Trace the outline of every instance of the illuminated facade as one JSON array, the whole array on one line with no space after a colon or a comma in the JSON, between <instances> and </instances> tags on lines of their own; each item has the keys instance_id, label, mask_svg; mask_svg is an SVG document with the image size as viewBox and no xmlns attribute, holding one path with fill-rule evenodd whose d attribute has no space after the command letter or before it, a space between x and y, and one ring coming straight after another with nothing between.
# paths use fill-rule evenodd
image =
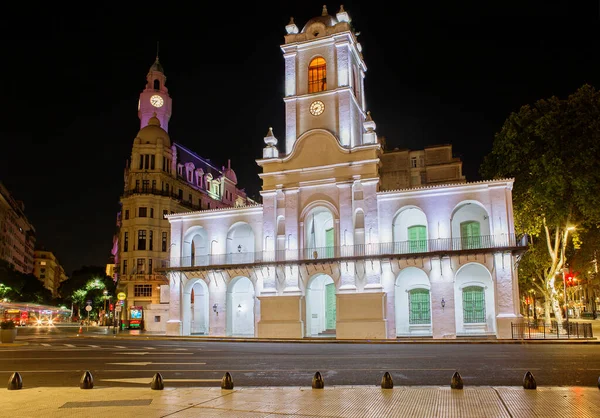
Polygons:
<instances>
[{"instance_id":1,"label":"illuminated facade","mask_svg":"<svg viewBox=\"0 0 600 418\"><path fill-rule=\"evenodd\" d=\"M33 272L34 264L34 250L36 239L35 229L25 215L23 202L15 200L5 186L0 181L0 259L4 260L9 263L10 267L17 271L25 274L29 274Z\"/></svg>"},{"instance_id":2,"label":"illuminated facade","mask_svg":"<svg viewBox=\"0 0 600 418\"><path fill-rule=\"evenodd\" d=\"M61 266L56 257L52 252L43 250L35 250L34 255L34 264L33 275L39 279L44 285L44 287L51 291L53 297L59 296L58 291L60 283L68 279L63 267Z\"/></svg>"},{"instance_id":3,"label":"illuminated facade","mask_svg":"<svg viewBox=\"0 0 600 418\"><path fill-rule=\"evenodd\" d=\"M163 266L170 249L171 237L170 225L165 215L184 211L243 206L253 202L242 189L237 188L237 177L230 165L219 167L178 143L172 142L167 131L171 112L171 99L167 91L164 70L157 57L147 75L147 83L138 101L138 116L140 120L140 129L133 142L132 152L124 173L124 190L120 200L121 210L117 217L117 228L111 252L115 267L114 275L118 283L118 291L127 294L126 305L122 312L122 319L129 320L130 307L141 307L147 317L152 317L153 321L147 329L164 331L165 323L160 320L166 308L160 304L160 287L168 283L166 276L156 271L157 267Z\"/></svg>"},{"instance_id":4,"label":"illuminated facade","mask_svg":"<svg viewBox=\"0 0 600 418\"><path fill-rule=\"evenodd\" d=\"M300 30L292 20L287 26L284 45L286 130L284 140L286 154L280 154L272 128L267 131L262 159L255 161L262 169L262 205L197 211L167 215L171 225L170 264L162 270L170 277L170 300L167 335L253 336L271 338L336 337L340 339L385 339L407 337L454 338L464 336L511 338L510 323L520 319L515 257L524 247L514 236L512 205L512 179L466 183L460 160L454 159L449 144L418 151L400 150L385 152L365 103L364 82L366 66L347 12L342 9L333 17L324 6L322 15L312 19Z\"/></svg>"}]
</instances>

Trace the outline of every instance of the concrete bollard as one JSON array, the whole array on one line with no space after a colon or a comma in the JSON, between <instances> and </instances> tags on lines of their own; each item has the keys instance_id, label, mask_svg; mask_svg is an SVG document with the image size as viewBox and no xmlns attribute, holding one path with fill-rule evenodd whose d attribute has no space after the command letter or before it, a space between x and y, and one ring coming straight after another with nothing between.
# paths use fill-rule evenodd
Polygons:
<instances>
[{"instance_id":1,"label":"concrete bollard","mask_svg":"<svg viewBox=\"0 0 600 418\"><path fill-rule=\"evenodd\" d=\"M600 390L600 378L599 376L598 383L598 387Z\"/></svg>"},{"instance_id":2,"label":"concrete bollard","mask_svg":"<svg viewBox=\"0 0 600 418\"><path fill-rule=\"evenodd\" d=\"M85 371L81 378L80 383L80 388L83 389L92 389L94 385L93 381L93 377L89 371Z\"/></svg>"},{"instance_id":3,"label":"concrete bollard","mask_svg":"<svg viewBox=\"0 0 600 418\"><path fill-rule=\"evenodd\" d=\"M324 382L322 377L319 371L317 371L313 377L312 382L312 388L315 389L323 389L324 387Z\"/></svg>"},{"instance_id":4,"label":"concrete bollard","mask_svg":"<svg viewBox=\"0 0 600 418\"><path fill-rule=\"evenodd\" d=\"M463 382L462 378L458 372L455 372L451 380L451 388L454 389L463 389Z\"/></svg>"},{"instance_id":5,"label":"concrete bollard","mask_svg":"<svg viewBox=\"0 0 600 418\"><path fill-rule=\"evenodd\" d=\"M525 375L524 374L523 384L523 388L526 389L536 389L537 385L534 377L530 371L527 371Z\"/></svg>"},{"instance_id":6,"label":"concrete bollard","mask_svg":"<svg viewBox=\"0 0 600 418\"><path fill-rule=\"evenodd\" d=\"M10 377L8 381L8 385L7 389L10 390L18 390L22 389L22 378L20 374L18 372L14 372Z\"/></svg>"},{"instance_id":7,"label":"concrete bollard","mask_svg":"<svg viewBox=\"0 0 600 418\"><path fill-rule=\"evenodd\" d=\"M152 390L163 390L164 388L164 382L161 374L160 373L156 373L153 377L150 386Z\"/></svg>"},{"instance_id":8,"label":"concrete bollard","mask_svg":"<svg viewBox=\"0 0 600 418\"><path fill-rule=\"evenodd\" d=\"M391 376L389 372L385 372L385 373L383 376L381 383L381 388L386 389L392 389L393 387L393 381Z\"/></svg>"},{"instance_id":9,"label":"concrete bollard","mask_svg":"<svg viewBox=\"0 0 600 418\"><path fill-rule=\"evenodd\" d=\"M222 379L221 384L221 389L223 389L232 390L234 387L233 381L231 376L229 372L226 372Z\"/></svg>"}]
</instances>

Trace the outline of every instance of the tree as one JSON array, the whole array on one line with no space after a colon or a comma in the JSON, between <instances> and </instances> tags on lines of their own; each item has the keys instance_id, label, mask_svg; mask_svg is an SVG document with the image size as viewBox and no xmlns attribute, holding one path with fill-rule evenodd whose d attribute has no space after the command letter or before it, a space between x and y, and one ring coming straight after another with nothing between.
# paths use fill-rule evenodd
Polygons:
<instances>
[{"instance_id":1,"label":"tree","mask_svg":"<svg viewBox=\"0 0 600 418\"><path fill-rule=\"evenodd\" d=\"M24 302L29 302L42 304L46 304L52 302L52 292L44 287L43 283L36 277L32 274L24 274L15 270L4 260L0 260L0 299L6 299L11 301Z\"/></svg>"},{"instance_id":2,"label":"tree","mask_svg":"<svg viewBox=\"0 0 600 418\"><path fill-rule=\"evenodd\" d=\"M61 283L59 289L59 293L64 301L71 303L76 306L78 315L77 316L81 317L81 307L84 306L87 300L91 300L93 306L99 307L104 305L104 296L103 291L107 290L109 294L114 295L116 286L112 278L106 275L104 267L96 266L84 266L78 270L74 271L69 279Z\"/></svg>"},{"instance_id":3,"label":"tree","mask_svg":"<svg viewBox=\"0 0 600 418\"><path fill-rule=\"evenodd\" d=\"M540 290L546 297L557 319L562 320L561 304L562 278L561 272L567 265L569 256L582 245L582 236L600 224L600 173L598 162L600 158L600 93L587 83L566 99L554 97L538 100L535 104L522 106L519 111L509 115L499 132L495 135L492 150L484 159L480 172L484 178L515 178L513 191L515 228L518 233L528 234L531 238L530 247L520 262L519 273L528 276L531 285ZM550 321L550 309L546 309L546 321Z\"/></svg>"}]
</instances>

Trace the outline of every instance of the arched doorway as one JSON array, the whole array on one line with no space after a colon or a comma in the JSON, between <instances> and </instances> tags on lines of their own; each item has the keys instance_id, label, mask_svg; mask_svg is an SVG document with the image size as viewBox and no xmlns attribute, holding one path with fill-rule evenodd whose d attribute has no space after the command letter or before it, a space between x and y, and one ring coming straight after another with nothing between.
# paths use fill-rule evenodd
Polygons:
<instances>
[{"instance_id":1,"label":"arched doorway","mask_svg":"<svg viewBox=\"0 0 600 418\"><path fill-rule=\"evenodd\" d=\"M207 284L202 279L198 278L189 281L184 287L181 301L182 307L182 336L194 334L209 335L209 293Z\"/></svg>"},{"instance_id":2,"label":"arched doorway","mask_svg":"<svg viewBox=\"0 0 600 418\"><path fill-rule=\"evenodd\" d=\"M469 263L460 268L456 274L454 290L455 304L455 312L456 334L464 336L485 334L488 335L494 335L496 331L495 296L494 285L491 275L487 268L480 264L476 263Z\"/></svg>"},{"instance_id":3,"label":"arched doorway","mask_svg":"<svg viewBox=\"0 0 600 418\"><path fill-rule=\"evenodd\" d=\"M182 266L194 266L207 265L208 263L209 246L208 241L208 235L206 231L203 227L194 227L188 230L184 236L183 245L183 255Z\"/></svg>"},{"instance_id":4,"label":"arched doorway","mask_svg":"<svg viewBox=\"0 0 600 418\"><path fill-rule=\"evenodd\" d=\"M226 252L228 261L235 264L240 263L254 262L255 241L254 232L251 226L244 222L238 222L231 226L227 235Z\"/></svg>"},{"instance_id":5,"label":"arched doorway","mask_svg":"<svg viewBox=\"0 0 600 418\"><path fill-rule=\"evenodd\" d=\"M407 336L432 336L432 331L430 285L429 279L426 273L421 269L414 267L409 267L402 270L397 277L395 287L395 310L396 334L398 337Z\"/></svg>"},{"instance_id":6,"label":"arched doorway","mask_svg":"<svg viewBox=\"0 0 600 418\"><path fill-rule=\"evenodd\" d=\"M254 294L254 286L250 279L242 276L234 279L230 282L227 293L227 336L247 336L254 337L255 333L254 327L255 323L254 307L255 301Z\"/></svg>"},{"instance_id":7,"label":"arched doorway","mask_svg":"<svg viewBox=\"0 0 600 418\"><path fill-rule=\"evenodd\" d=\"M190 334L207 335L209 334L209 300L208 287L204 281L201 280L196 282L192 288L191 295L190 294L191 310Z\"/></svg>"},{"instance_id":8,"label":"arched doorway","mask_svg":"<svg viewBox=\"0 0 600 418\"><path fill-rule=\"evenodd\" d=\"M311 210L305 218L305 247L307 252L306 257L315 259L319 258L330 258L334 256L335 246L335 240L334 217L331 211L327 207L319 206Z\"/></svg>"},{"instance_id":9,"label":"arched doorway","mask_svg":"<svg viewBox=\"0 0 600 418\"><path fill-rule=\"evenodd\" d=\"M336 289L333 280L329 275L323 274L318 274L309 281L306 291L306 336L314 336L335 337L336 321L337 312L336 309Z\"/></svg>"}]
</instances>

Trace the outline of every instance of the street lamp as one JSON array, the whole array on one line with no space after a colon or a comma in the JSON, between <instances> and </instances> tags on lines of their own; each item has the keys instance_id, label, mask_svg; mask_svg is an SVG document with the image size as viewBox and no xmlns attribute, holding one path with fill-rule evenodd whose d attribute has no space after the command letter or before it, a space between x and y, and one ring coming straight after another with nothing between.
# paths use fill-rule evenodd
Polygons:
<instances>
[{"instance_id":1,"label":"street lamp","mask_svg":"<svg viewBox=\"0 0 600 418\"><path fill-rule=\"evenodd\" d=\"M103 324L106 324L106 320L107 316L106 311L106 307L108 291L106 288L103 292L104 298L104 309Z\"/></svg>"},{"instance_id":2,"label":"street lamp","mask_svg":"<svg viewBox=\"0 0 600 418\"><path fill-rule=\"evenodd\" d=\"M569 270L568 268L564 268L562 269L563 281L563 291L564 295L565 313L565 317L567 324L567 328L568 326L569 315L568 312L568 301L566 287L566 274Z\"/></svg>"}]
</instances>

